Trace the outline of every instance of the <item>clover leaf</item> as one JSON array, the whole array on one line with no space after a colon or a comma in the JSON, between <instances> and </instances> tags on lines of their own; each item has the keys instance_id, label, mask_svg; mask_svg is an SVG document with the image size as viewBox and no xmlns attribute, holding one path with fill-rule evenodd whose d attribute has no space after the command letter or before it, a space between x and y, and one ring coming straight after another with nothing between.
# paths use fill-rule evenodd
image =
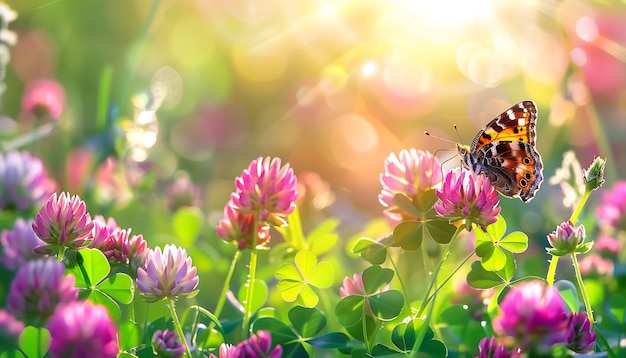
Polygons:
<instances>
[{"instance_id":1,"label":"clover leaf","mask_svg":"<svg viewBox=\"0 0 626 358\"><path fill-rule=\"evenodd\" d=\"M127 275L123 273L117 273L113 275L109 275L111 270L110 265L106 257L101 251L96 249L85 248L78 251L78 264L68 269L67 272L73 274L75 278L75 286L79 288L79 297L88 299L95 303L104 305L107 309L113 319L118 319L121 315L120 307L116 301L125 304L132 302L134 296L133 283L132 279Z\"/></svg>"},{"instance_id":2,"label":"clover leaf","mask_svg":"<svg viewBox=\"0 0 626 358\"><path fill-rule=\"evenodd\" d=\"M479 229L478 227L474 230L476 239L476 247L475 252L481 258L481 262L484 268L489 271L498 271L504 269L509 260L513 260L513 256L505 253L520 253L525 251L528 246L528 238L526 234L519 231L513 232L505 236L506 228L506 222L502 216L498 216L498 220L495 223L488 226L485 231Z\"/></svg>"},{"instance_id":3,"label":"clover leaf","mask_svg":"<svg viewBox=\"0 0 626 358\"><path fill-rule=\"evenodd\" d=\"M288 317L291 327L287 324L275 317L267 316L261 317L253 322L253 331L263 330L268 331L272 334L272 343L281 345L283 349L283 357L308 357L307 345L320 349L340 349L348 346L349 340L345 334L340 332L333 332L326 334L320 335L326 327L327 321L326 316L318 309L299 306L295 306L288 313Z\"/></svg>"},{"instance_id":4,"label":"clover leaf","mask_svg":"<svg viewBox=\"0 0 626 358\"><path fill-rule=\"evenodd\" d=\"M293 302L297 300L300 305L307 307L314 307L319 303L319 298L312 288L327 288L332 286L334 280L333 271L333 267L328 263L323 261L318 263L316 255L309 251L299 251L295 257L294 263L286 263L279 266L275 273L275 277L279 280L277 287L284 301L289 302Z\"/></svg>"}]
</instances>

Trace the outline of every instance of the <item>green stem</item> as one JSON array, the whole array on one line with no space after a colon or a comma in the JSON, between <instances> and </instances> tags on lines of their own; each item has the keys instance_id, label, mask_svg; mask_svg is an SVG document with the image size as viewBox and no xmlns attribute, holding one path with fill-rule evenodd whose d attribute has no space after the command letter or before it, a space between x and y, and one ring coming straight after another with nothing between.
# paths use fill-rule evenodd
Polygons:
<instances>
[{"instance_id":1,"label":"green stem","mask_svg":"<svg viewBox=\"0 0 626 358\"><path fill-rule=\"evenodd\" d=\"M241 250L238 250L235 254L232 261L223 286L222 290L215 309L214 314L218 319L224 306L226 299L227 293L229 289L236 265L241 257Z\"/></svg>"},{"instance_id":2,"label":"green stem","mask_svg":"<svg viewBox=\"0 0 626 358\"><path fill-rule=\"evenodd\" d=\"M401 288L405 301L405 305L403 309L403 311L409 310L408 315L412 314L411 313L411 307L407 290L402 279L396 264L391 255L389 255L390 262L393 268L394 272L399 273L396 275L400 284Z\"/></svg>"},{"instance_id":3,"label":"green stem","mask_svg":"<svg viewBox=\"0 0 626 358\"><path fill-rule=\"evenodd\" d=\"M254 294L254 288L256 272L257 260L258 253L256 248L258 240L258 233L257 229L258 225L258 219L255 215L255 219L253 223L253 242L250 259L248 281L248 288L246 296L246 300L245 304L244 315L242 326L242 333L246 332L243 337L247 337L249 329L249 321L251 317L253 308L252 306Z\"/></svg>"},{"instance_id":4,"label":"green stem","mask_svg":"<svg viewBox=\"0 0 626 358\"><path fill-rule=\"evenodd\" d=\"M187 358L191 358L191 351L190 353L189 347L185 338L183 330L175 310L174 301L173 299L169 298L168 299L168 305L170 309L170 313L173 320L175 329L179 337L180 341L184 344Z\"/></svg>"},{"instance_id":5,"label":"green stem","mask_svg":"<svg viewBox=\"0 0 626 358\"><path fill-rule=\"evenodd\" d=\"M585 190L585 192L579 203L577 207L570 217L570 222L575 223L584 206L588 199L592 191L593 190Z\"/></svg>"},{"instance_id":6,"label":"green stem","mask_svg":"<svg viewBox=\"0 0 626 358\"><path fill-rule=\"evenodd\" d=\"M555 275L559 256L552 256L548 270L547 277L546 275L546 280L549 286L553 286L554 280Z\"/></svg>"},{"instance_id":7,"label":"green stem","mask_svg":"<svg viewBox=\"0 0 626 358\"><path fill-rule=\"evenodd\" d=\"M469 261L474 254L472 250L466 257L446 278L435 290L427 299L427 301L429 301L434 298L434 297L449 281L461 268L463 266Z\"/></svg>"},{"instance_id":8,"label":"green stem","mask_svg":"<svg viewBox=\"0 0 626 358\"><path fill-rule=\"evenodd\" d=\"M571 256L576 276L577 281L581 292L587 313L589 319L592 326L594 325L594 321L592 309L587 291L586 290L579 267L578 261L575 253L572 253Z\"/></svg>"}]
</instances>

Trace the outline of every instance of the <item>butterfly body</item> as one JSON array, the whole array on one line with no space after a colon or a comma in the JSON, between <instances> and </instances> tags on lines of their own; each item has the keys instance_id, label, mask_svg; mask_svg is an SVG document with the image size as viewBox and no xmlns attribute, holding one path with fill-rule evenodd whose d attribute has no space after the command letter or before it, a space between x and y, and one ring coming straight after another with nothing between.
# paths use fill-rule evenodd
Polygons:
<instances>
[{"instance_id":1,"label":"butterfly body","mask_svg":"<svg viewBox=\"0 0 626 358\"><path fill-rule=\"evenodd\" d=\"M499 192L508 197L519 197L524 202L528 202L533 198L543 179L542 174L543 165L540 156L535 147L536 131L537 109L533 101L523 101L511 107L489 122L476 136L470 146L457 145L457 149L465 166L478 174L482 173L489 178L491 183Z\"/></svg>"}]
</instances>

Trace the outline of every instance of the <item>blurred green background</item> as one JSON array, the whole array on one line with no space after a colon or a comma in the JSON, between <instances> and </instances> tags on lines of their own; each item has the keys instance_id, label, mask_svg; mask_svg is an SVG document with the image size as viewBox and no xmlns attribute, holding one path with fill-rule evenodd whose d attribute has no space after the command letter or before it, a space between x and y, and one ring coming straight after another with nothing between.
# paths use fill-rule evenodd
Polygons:
<instances>
[{"instance_id":1,"label":"blurred green background","mask_svg":"<svg viewBox=\"0 0 626 358\"><path fill-rule=\"evenodd\" d=\"M545 233L570 211L562 205L560 188L547 182L561 164L563 153L573 149L584 167L597 155L608 157L608 179L624 176L626 117L626 10L625 2L563 1L433 1L381 0L354 1L276 0L147 1L19 0L8 4L20 14L10 28L19 35L6 76L7 91L3 97L4 114L19 121L22 116L19 105L24 85L34 78L53 77L65 87L67 101L62 120L64 130L46 141L62 144L57 152L36 145L26 148L45 158L49 171L58 179L61 189L73 189L65 162L71 148L104 146L111 133L121 138L137 125L138 108L144 106L136 95L159 89L166 94L148 133L158 133L156 143L125 145L143 147L127 156L140 168L150 168L150 179L158 183L170 182L178 169L186 170L203 191L204 209L217 219L233 188L232 180L257 156L279 156L299 174L313 170L329 183L336 196L330 214L340 216L343 224L357 229L366 219L380 216L378 176L388 153L411 147L435 152L448 168L458 165L454 144L424 136L424 131L469 145L478 129L510 105L526 99L534 100L539 108L537 147L544 160L544 182L535 200L525 206L518 200L502 199L504 211L518 209L518 216L509 220L530 233ZM108 119L118 129L104 134L98 107L98 98L109 94ZM461 140L453 130L457 123Z\"/></svg>"}]
</instances>

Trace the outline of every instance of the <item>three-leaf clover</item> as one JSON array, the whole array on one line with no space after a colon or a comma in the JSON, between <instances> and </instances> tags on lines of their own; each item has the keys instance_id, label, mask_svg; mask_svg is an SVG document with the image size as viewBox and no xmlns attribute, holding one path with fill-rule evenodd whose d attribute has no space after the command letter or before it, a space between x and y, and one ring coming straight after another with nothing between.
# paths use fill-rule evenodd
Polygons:
<instances>
[{"instance_id":1,"label":"three-leaf clover","mask_svg":"<svg viewBox=\"0 0 626 358\"><path fill-rule=\"evenodd\" d=\"M298 304L307 307L314 307L318 304L319 300L318 296L311 287L326 288L332 286L334 280L333 271L333 267L328 263L323 261L318 263L316 255L309 251L299 251L295 257L294 263L287 263L280 265L275 273L275 277L279 280L277 287L284 301L291 302L298 300Z\"/></svg>"},{"instance_id":2,"label":"three-leaf clover","mask_svg":"<svg viewBox=\"0 0 626 358\"><path fill-rule=\"evenodd\" d=\"M494 224L487 226L486 231L480 230L477 226L475 231L474 229L476 240L476 247L475 252L480 257L483 268L488 271L498 271L504 269L508 261L513 260L511 253L522 253L528 248L528 238L525 233L518 231L513 232L505 236L506 228L506 222L502 216L498 216L498 220Z\"/></svg>"},{"instance_id":3,"label":"three-leaf clover","mask_svg":"<svg viewBox=\"0 0 626 358\"><path fill-rule=\"evenodd\" d=\"M113 319L118 319L121 315L120 308L116 301L125 304L132 302L134 294L132 278L125 273L118 273L109 276L111 269L108 261L106 257L101 251L96 249L85 248L78 251L78 264L69 269L68 272L74 275L76 280L75 285L80 289L79 298L87 298L93 302L101 304L105 306Z\"/></svg>"}]
</instances>

